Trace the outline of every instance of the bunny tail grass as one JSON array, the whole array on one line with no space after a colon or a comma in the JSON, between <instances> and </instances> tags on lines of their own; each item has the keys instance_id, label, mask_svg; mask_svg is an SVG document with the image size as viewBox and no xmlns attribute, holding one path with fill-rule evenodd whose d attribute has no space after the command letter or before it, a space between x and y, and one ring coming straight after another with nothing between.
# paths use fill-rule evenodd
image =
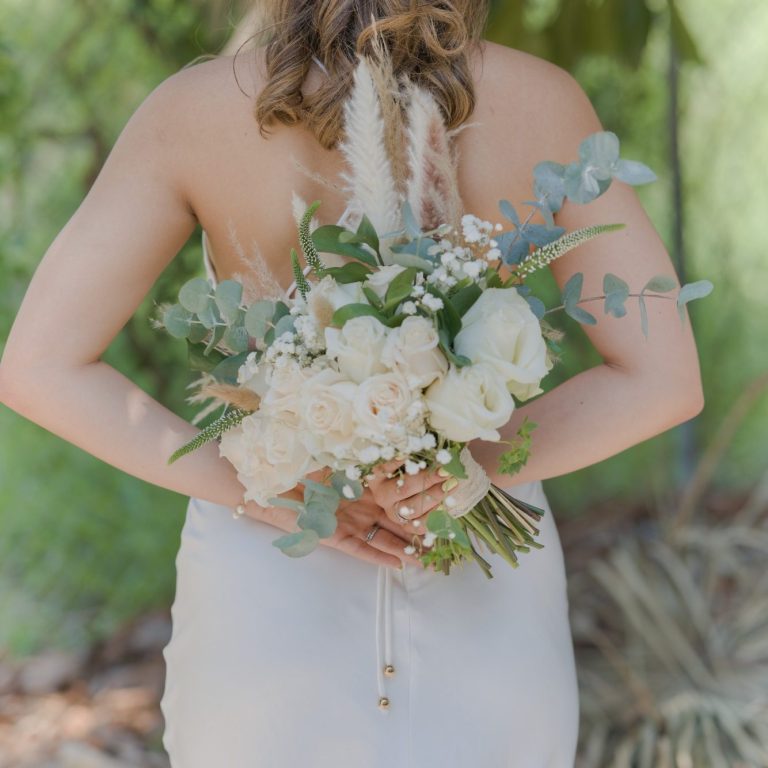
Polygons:
<instances>
[{"instance_id":1,"label":"bunny tail grass","mask_svg":"<svg viewBox=\"0 0 768 768\"><path fill-rule=\"evenodd\" d=\"M224 432L238 425L250 412L236 408L232 408L198 433L196 437L174 452L168 460L167 464L172 464L178 459L190 453L199 448L203 445L215 439Z\"/></svg>"},{"instance_id":2,"label":"bunny tail grass","mask_svg":"<svg viewBox=\"0 0 768 768\"><path fill-rule=\"evenodd\" d=\"M586 242L595 238L602 234L623 229L625 224L611 224L607 225L597 225L579 229L567 234L555 241L532 252L515 270L515 274L522 276L531 274L537 270L546 266L558 258Z\"/></svg>"}]
</instances>

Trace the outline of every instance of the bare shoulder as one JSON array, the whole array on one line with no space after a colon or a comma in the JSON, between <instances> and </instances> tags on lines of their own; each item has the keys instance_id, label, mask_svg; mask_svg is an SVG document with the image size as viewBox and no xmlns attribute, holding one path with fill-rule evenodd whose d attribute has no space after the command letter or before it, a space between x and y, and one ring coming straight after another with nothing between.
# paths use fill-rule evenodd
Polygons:
<instances>
[{"instance_id":1,"label":"bare shoulder","mask_svg":"<svg viewBox=\"0 0 768 768\"><path fill-rule=\"evenodd\" d=\"M581 141L588 134L602 129L599 119L587 95L576 79L566 70L554 63L532 54L483 39L481 56L476 67L476 80L479 98L475 119L487 120L489 129L500 133L499 139L514 137L525 144L528 151L549 159L565 162L573 159Z\"/></svg>"}]
</instances>

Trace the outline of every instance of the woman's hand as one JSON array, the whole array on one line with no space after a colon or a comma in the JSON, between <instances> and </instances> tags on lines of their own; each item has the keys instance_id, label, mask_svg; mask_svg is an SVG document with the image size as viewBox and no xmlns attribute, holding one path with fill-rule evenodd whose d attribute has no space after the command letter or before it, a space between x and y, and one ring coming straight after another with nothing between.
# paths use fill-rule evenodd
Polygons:
<instances>
[{"instance_id":1,"label":"woman's hand","mask_svg":"<svg viewBox=\"0 0 768 768\"><path fill-rule=\"evenodd\" d=\"M363 489L363 495L357 500L342 499L336 513L337 529L331 537L321 538L318 543L338 550L353 557L378 565L399 568L401 563L409 562L421 564L417 556L405 554L404 547L414 544L414 538L426 533L423 524L405 523L391 519L382 509L368 487ZM271 507L265 508L250 502L244 506L246 515L262 522L266 522L284 532L291 533L301 530L296 523L296 512L286 507ZM280 496L301 501L303 497L302 491L295 489ZM323 481L327 470L320 470L307 476L319 482ZM365 540L367 535L376 522L380 527L369 543Z\"/></svg>"},{"instance_id":2,"label":"woman's hand","mask_svg":"<svg viewBox=\"0 0 768 768\"><path fill-rule=\"evenodd\" d=\"M366 481L372 496L391 522L400 526L412 525L414 520L421 523L421 532L426 533L424 521L418 520L443 503L446 494L456 487L457 481L444 471L420 471L416 476L403 473L397 475L396 470L404 464L402 460L395 459L390 462L376 466ZM407 518L412 522L406 523L403 518Z\"/></svg>"}]
</instances>

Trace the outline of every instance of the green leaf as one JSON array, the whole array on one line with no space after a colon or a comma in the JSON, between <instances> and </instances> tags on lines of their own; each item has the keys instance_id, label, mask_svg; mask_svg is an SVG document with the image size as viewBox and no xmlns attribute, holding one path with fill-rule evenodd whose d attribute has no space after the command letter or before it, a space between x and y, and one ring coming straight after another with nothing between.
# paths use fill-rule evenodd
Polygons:
<instances>
[{"instance_id":1,"label":"green leaf","mask_svg":"<svg viewBox=\"0 0 768 768\"><path fill-rule=\"evenodd\" d=\"M369 245L374 251L378 252L380 245L378 234L370 220L365 214L363 214L357 230L357 234L361 241Z\"/></svg>"},{"instance_id":2,"label":"green leaf","mask_svg":"<svg viewBox=\"0 0 768 768\"><path fill-rule=\"evenodd\" d=\"M164 311L162 319L163 324L170 335L176 338L187 338L192 330L193 326L192 322L194 315L181 305L175 304Z\"/></svg>"},{"instance_id":3,"label":"green leaf","mask_svg":"<svg viewBox=\"0 0 768 768\"><path fill-rule=\"evenodd\" d=\"M714 286L709 280L701 280L691 283L687 283L682 286L677 298L676 303L681 321L685 321L685 305L690 301L705 297L711 293Z\"/></svg>"},{"instance_id":4,"label":"green leaf","mask_svg":"<svg viewBox=\"0 0 768 768\"><path fill-rule=\"evenodd\" d=\"M468 477L464 466L460 459L461 446L460 448L455 446L448 449L451 454L451 461L447 464L443 465L443 468L453 476L459 479L465 479Z\"/></svg>"},{"instance_id":5,"label":"green leaf","mask_svg":"<svg viewBox=\"0 0 768 768\"><path fill-rule=\"evenodd\" d=\"M605 299L604 312L618 318L625 316L626 312L625 303L629 295L629 286L624 280L608 272L604 277L603 284L603 288L605 295Z\"/></svg>"},{"instance_id":6,"label":"green leaf","mask_svg":"<svg viewBox=\"0 0 768 768\"><path fill-rule=\"evenodd\" d=\"M499 457L499 472L505 474L514 475L526 464L530 454L532 445L531 434L534 429L538 426L537 423L530 421L526 416L517 431L516 436L512 441L503 441L508 443L511 447Z\"/></svg>"},{"instance_id":7,"label":"green leaf","mask_svg":"<svg viewBox=\"0 0 768 768\"><path fill-rule=\"evenodd\" d=\"M238 408L230 408L229 410L203 429L190 441L173 453L168 460L169 465L185 455L189 454L203 445L215 439L224 432L238 425L250 413Z\"/></svg>"},{"instance_id":8,"label":"green leaf","mask_svg":"<svg viewBox=\"0 0 768 768\"><path fill-rule=\"evenodd\" d=\"M189 311L195 313L200 313L208 306L211 290L211 286L208 280L198 277L187 281L181 288L179 292L179 300L182 306Z\"/></svg>"},{"instance_id":9,"label":"green leaf","mask_svg":"<svg viewBox=\"0 0 768 768\"><path fill-rule=\"evenodd\" d=\"M192 343L198 343L204 341L210 330L198 322L193 322L189 333L187 337Z\"/></svg>"},{"instance_id":10,"label":"green leaf","mask_svg":"<svg viewBox=\"0 0 768 768\"><path fill-rule=\"evenodd\" d=\"M493 268L488 268L485 273L485 279L487 287L492 288L500 288L503 286L503 282L497 270Z\"/></svg>"},{"instance_id":11,"label":"green leaf","mask_svg":"<svg viewBox=\"0 0 768 768\"><path fill-rule=\"evenodd\" d=\"M443 308L437 312L438 322L447 330L451 345L462 327L462 317L448 298L432 286L429 290L439 296L443 302Z\"/></svg>"},{"instance_id":12,"label":"green leaf","mask_svg":"<svg viewBox=\"0 0 768 768\"><path fill-rule=\"evenodd\" d=\"M384 298L384 311L392 309L408 298L412 290L417 270L413 267L408 267L396 275L389 285Z\"/></svg>"},{"instance_id":13,"label":"green leaf","mask_svg":"<svg viewBox=\"0 0 768 768\"><path fill-rule=\"evenodd\" d=\"M663 275L656 275L649 280L643 288L641 292L650 291L661 293L669 292L677 288L677 281L671 277Z\"/></svg>"},{"instance_id":14,"label":"green leaf","mask_svg":"<svg viewBox=\"0 0 768 768\"><path fill-rule=\"evenodd\" d=\"M363 282L372 274L372 270L360 262L354 261L339 267L327 267L325 274L332 276L337 283L342 284L349 284L357 282Z\"/></svg>"},{"instance_id":15,"label":"green leaf","mask_svg":"<svg viewBox=\"0 0 768 768\"><path fill-rule=\"evenodd\" d=\"M215 301L222 316L229 322L234 321L238 316L238 312L242 296L243 288L242 284L234 280L224 280L216 286L214 294Z\"/></svg>"},{"instance_id":16,"label":"green leaf","mask_svg":"<svg viewBox=\"0 0 768 768\"><path fill-rule=\"evenodd\" d=\"M365 296L368 300L370 304L374 307L379 310L383 310L383 303L381 299L375 291L368 285L363 284L362 289Z\"/></svg>"},{"instance_id":17,"label":"green leaf","mask_svg":"<svg viewBox=\"0 0 768 768\"><path fill-rule=\"evenodd\" d=\"M450 538L448 534L453 534L453 541L460 546L469 547L469 540L461 522L443 509L438 507L430 512L427 516L427 527L429 531L442 538Z\"/></svg>"},{"instance_id":18,"label":"green leaf","mask_svg":"<svg viewBox=\"0 0 768 768\"><path fill-rule=\"evenodd\" d=\"M259 340L263 339L268 329L273 316L275 313L275 306L274 302L267 300L259 300L250 306L246 312L244 322L245 327L250 336Z\"/></svg>"},{"instance_id":19,"label":"green leaf","mask_svg":"<svg viewBox=\"0 0 768 768\"><path fill-rule=\"evenodd\" d=\"M472 364L472 360L464 355L457 354L452 348L449 332L445 327L438 327L438 336L440 340L439 346L448 360L458 367L464 367Z\"/></svg>"},{"instance_id":20,"label":"green leaf","mask_svg":"<svg viewBox=\"0 0 768 768\"><path fill-rule=\"evenodd\" d=\"M283 334L288 332L292 333L295 332L295 318L291 315L283 315L276 323L274 327L274 338L277 339Z\"/></svg>"},{"instance_id":21,"label":"green leaf","mask_svg":"<svg viewBox=\"0 0 768 768\"><path fill-rule=\"evenodd\" d=\"M343 306L334 312L331 322L332 326L341 327L351 318L368 315L374 317L384 324L387 318L374 308L368 304L356 303L352 303Z\"/></svg>"},{"instance_id":22,"label":"green leaf","mask_svg":"<svg viewBox=\"0 0 768 768\"><path fill-rule=\"evenodd\" d=\"M319 538L327 538L333 535L337 528L338 522L335 513L335 509L331 511L325 507L319 504L305 505L305 507L298 516L296 522L299 527L305 530L311 530L315 532ZM338 506L338 499L335 505Z\"/></svg>"},{"instance_id":23,"label":"green leaf","mask_svg":"<svg viewBox=\"0 0 768 768\"><path fill-rule=\"evenodd\" d=\"M449 301L460 317L463 317L469 309L479 298L482 294L482 288L473 282L462 288L450 297Z\"/></svg>"},{"instance_id":24,"label":"green leaf","mask_svg":"<svg viewBox=\"0 0 768 768\"><path fill-rule=\"evenodd\" d=\"M309 529L298 532L284 535L273 541L272 544L277 547L285 554L291 557L302 557L307 555L313 551L318 544L320 538L314 530Z\"/></svg>"},{"instance_id":25,"label":"green leaf","mask_svg":"<svg viewBox=\"0 0 768 768\"><path fill-rule=\"evenodd\" d=\"M371 266L378 266L375 256L359 245L352 243L342 243L339 239L342 232L350 232L343 227L336 225L325 225L313 230L311 237L318 252L333 253L355 259Z\"/></svg>"},{"instance_id":26,"label":"green leaf","mask_svg":"<svg viewBox=\"0 0 768 768\"><path fill-rule=\"evenodd\" d=\"M205 352L206 345L198 344L193 344L187 339L188 351L188 364L191 370L208 372L212 370L228 356L215 349L206 355Z\"/></svg>"}]
</instances>

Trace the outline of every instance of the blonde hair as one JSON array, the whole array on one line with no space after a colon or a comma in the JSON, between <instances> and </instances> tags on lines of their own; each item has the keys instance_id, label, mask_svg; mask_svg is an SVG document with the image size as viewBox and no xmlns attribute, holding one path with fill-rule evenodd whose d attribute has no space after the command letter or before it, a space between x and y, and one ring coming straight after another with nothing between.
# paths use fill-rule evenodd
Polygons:
<instances>
[{"instance_id":1,"label":"blonde hair","mask_svg":"<svg viewBox=\"0 0 768 768\"><path fill-rule=\"evenodd\" d=\"M358 55L380 56L383 47L393 73L429 90L437 102L448 128L457 127L471 116L476 100L469 55L481 40L489 14L489 0L262 0L261 17L265 22L265 59L267 82L255 100L254 113L262 136L268 136L268 127L276 121L288 125L303 123L327 150L336 147L343 134L343 102L352 85ZM301 89L314 55L324 64L328 75L313 94L303 95Z\"/></svg>"}]
</instances>

